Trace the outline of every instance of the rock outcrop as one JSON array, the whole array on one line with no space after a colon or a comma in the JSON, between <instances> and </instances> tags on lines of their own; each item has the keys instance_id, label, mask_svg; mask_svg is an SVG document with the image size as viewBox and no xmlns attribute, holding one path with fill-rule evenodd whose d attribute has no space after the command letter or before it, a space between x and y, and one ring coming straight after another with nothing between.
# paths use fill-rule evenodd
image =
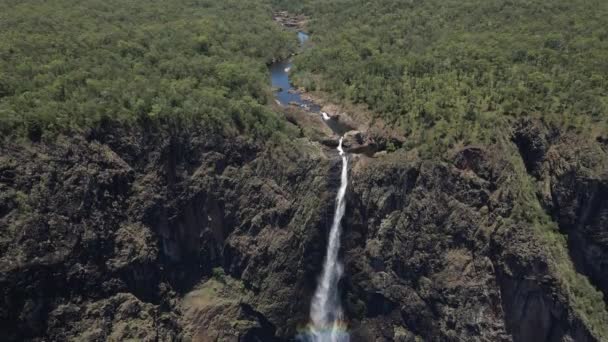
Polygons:
<instances>
[{"instance_id":1,"label":"rock outcrop","mask_svg":"<svg viewBox=\"0 0 608 342\"><path fill-rule=\"evenodd\" d=\"M348 132L344 134L344 138L343 145L348 153L363 154L371 156L378 151L378 147L374 139L370 137L370 135L363 132L353 130Z\"/></svg>"},{"instance_id":2,"label":"rock outcrop","mask_svg":"<svg viewBox=\"0 0 608 342\"><path fill-rule=\"evenodd\" d=\"M286 11L278 11L273 14L273 20L284 26L288 28L298 29L300 30L304 28L308 20L305 16L301 15L295 15L290 13Z\"/></svg>"}]
</instances>

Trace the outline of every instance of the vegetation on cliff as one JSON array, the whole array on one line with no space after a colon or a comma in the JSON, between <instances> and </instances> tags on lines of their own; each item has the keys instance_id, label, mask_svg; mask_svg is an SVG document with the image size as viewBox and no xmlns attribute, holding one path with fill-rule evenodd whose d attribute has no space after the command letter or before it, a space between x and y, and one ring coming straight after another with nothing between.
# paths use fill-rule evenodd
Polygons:
<instances>
[{"instance_id":1,"label":"vegetation on cliff","mask_svg":"<svg viewBox=\"0 0 608 342\"><path fill-rule=\"evenodd\" d=\"M11 131L37 139L46 132L90 127L104 118L123 121L146 120L158 123L174 121L198 121L213 130L268 136L282 124L266 105L270 96L265 65L274 59L286 56L295 43L295 37L272 22L270 8L264 1L248 2L234 0L224 1L201 0L188 2L176 1L109 1L87 0L76 3L64 0L49 2L30 0L26 1L5 1L0 4L0 132L4 135Z\"/></svg>"},{"instance_id":2,"label":"vegetation on cliff","mask_svg":"<svg viewBox=\"0 0 608 342\"><path fill-rule=\"evenodd\" d=\"M608 338L608 312L602 292L592 284L587 276L578 272L572 260L566 235L560 232L558 225L545 211L537 197L537 188L532 177L528 177L525 167L520 158L511 158L510 162L517 176L508 181L508 189L517 199L512 213L508 220L514 224L527 224L536 235L551 259L547 266L557 276L557 281L570 305L574 308L595 336L603 340Z\"/></svg>"}]
</instances>

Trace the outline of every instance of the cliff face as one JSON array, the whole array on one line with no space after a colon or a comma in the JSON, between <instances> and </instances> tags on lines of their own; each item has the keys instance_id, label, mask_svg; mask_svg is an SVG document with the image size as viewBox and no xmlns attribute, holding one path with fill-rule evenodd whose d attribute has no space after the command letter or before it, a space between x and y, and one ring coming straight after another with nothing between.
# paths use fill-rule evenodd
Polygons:
<instances>
[{"instance_id":1,"label":"cliff face","mask_svg":"<svg viewBox=\"0 0 608 342\"><path fill-rule=\"evenodd\" d=\"M50 143L3 142L0 155L0 333L8 340L122 340L130 338L143 341L290 340L306 327L310 301L324 257L327 232L331 223L340 162L336 152L304 138L290 143L260 146L241 139L226 139L206 134L202 129L177 127L161 130L105 124L87 134ZM508 157L518 147L528 171L537 182L538 201L568 237L568 247L578 271L588 276L592 283L606 294L606 174L597 174L602 162L591 162L596 171L578 160L590 155L607 156L601 144L591 144L594 153L572 152L569 138L529 133L522 127L515 129L514 145L499 147L468 147L455 152L448 161L424 161L402 151L372 159L353 155L341 257L346 267L340 290L354 341L413 341L417 336L427 340L530 341L590 341L599 340L563 291L553 259L536 230L513 216L519 195L512 185L517 172Z\"/></svg>"},{"instance_id":2,"label":"cliff face","mask_svg":"<svg viewBox=\"0 0 608 342\"><path fill-rule=\"evenodd\" d=\"M557 223L561 232L567 237L569 254L578 272L587 276L592 284L603 293L605 299L608 295L608 145L601 139L590 141L572 134L562 133L539 122L522 121L516 131L514 139L522 156L529 156L526 164L528 172L535 178L537 186L537 196L544 209Z\"/></svg>"},{"instance_id":3,"label":"cliff face","mask_svg":"<svg viewBox=\"0 0 608 342\"><path fill-rule=\"evenodd\" d=\"M516 174L509 163L498 156L506 155L501 151L469 147L457 152L450 163L426 162L402 163L387 158L354 177L347 233L347 247L349 302L354 302L354 317L361 317L362 324L356 333L363 340L374 340L370 337L382 336L387 340L412 340L414 334L429 340L447 340L530 341L595 340L570 306L557 284L556 276L550 269L551 257L531 226L510 219L516 199L508 179Z\"/></svg>"},{"instance_id":4,"label":"cliff face","mask_svg":"<svg viewBox=\"0 0 608 342\"><path fill-rule=\"evenodd\" d=\"M296 322L306 322L308 300L323 254L324 221L331 215L332 181L330 168L335 164L316 146L300 145L298 152L276 147L271 152L240 139L227 140L193 130L170 134L163 131L148 132L146 127L131 129L109 124L85 136L64 138L49 144L7 143L2 145L1 176L1 263L0 284L2 291L1 332L9 340L35 339L70 340L75 338L104 340L108 339L169 340L191 335L200 341L225 336L281 335L294 334ZM240 291L223 290L224 284L210 289L207 283L215 266L228 273L224 280ZM213 324L205 331L197 331L207 324L206 318ZM219 314L229 317L224 321L212 319ZM250 296L250 303L242 302L241 295ZM232 326L235 321L249 322L241 326Z\"/></svg>"}]
</instances>

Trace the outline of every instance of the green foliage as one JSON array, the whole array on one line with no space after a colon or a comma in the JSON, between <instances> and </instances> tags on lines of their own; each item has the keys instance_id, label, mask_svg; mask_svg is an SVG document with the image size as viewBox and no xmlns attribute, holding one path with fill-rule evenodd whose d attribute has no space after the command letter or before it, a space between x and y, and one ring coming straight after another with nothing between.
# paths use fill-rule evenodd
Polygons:
<instances>
[{"instance_id":1,"label":"green foliage","mask_svg":"<svg viewBox=\"0 0 608 342\"><path fill-rule=\"evenodd\" d=\"M2 134L15 133L32 136L51 131L87 128L104 118L127 121L150 118L155 122L178 120L202 123L211 129L257 136L268 136L280 129L282 124L266 105L270 96L265 65L275 58L285 57L295 44L293 35L280 29L272 20L269 4L264 0L249 1L227 0L164 1L156 0L148 1L86 0L78 2L63 0L49 2L36 0L10 1L0 3L0 130Z\"/></svg>"},{"instance_id":2,"label":"green foliage","mask_svg":"<svg viewBox=\"0 0 608 342\"><path fill-rule=\"evenodd\" d=\"M220 279L212 278L200 283L191 291L185 295L182 302L184 307L190 309L200 309L205 307L247 302L252 298L252 293L246 289L242 281L223 274L223 271Z\"/></svg>"},{"instance_id":3,"label":"green foliage","mask_svg":"<svg viewBox=\"0 0 608 342\"><path fill-rule=\"evenodd\" d=\"M212 277L216 280L222 283L225 281L226 274L225 273L222 267L216 267L212 269Z\"/></svg>"},{"instance_id":4,"label":"green foliage","mask_svg":"<svg viewBox=\"0 0 608 342\"><path fill-rule=\"evenodd\" d=\"M21 191L14 191L16 192L11 191L9 193L13 192L15 202L16 202L19 213L23 214L32 212L31 211L31 207L29 202L29 198L27 194Z\"/></svg>"},{"instance_id":5,"label":"green foliage","mask_svg":"<svg viewBox=\"0 0 608 342\"><path fill-rule=\"evenodd\" d=\"M492 138L511 118L526 115L540 116L560 126L585 132L593 128L603 134L608 133L608 28L605 19L608 14L608 1L561 0L550 1L532 0L430 0L424 1L380 0L376 1L308 0L299 6L312 17L311 27L313 47L296 58L295 80L301 85L326 91L345 101L365 104L387 122L402 129L408 135L412 144L426 143L441 151L455 143L491 142Z\"/></svg>"},{"instance_id":6,"label":"green foliage","mask_svg":"<svg viewBox=\"0 0 608 342\"><path fill-rule=\"evenodd\" d=\"M279 8L279 9L288 11L293 13L310 11L311 8L310 5L313 1L283 0L271 0L271 3L274 8Z\"/></svg>"}]
</instances>

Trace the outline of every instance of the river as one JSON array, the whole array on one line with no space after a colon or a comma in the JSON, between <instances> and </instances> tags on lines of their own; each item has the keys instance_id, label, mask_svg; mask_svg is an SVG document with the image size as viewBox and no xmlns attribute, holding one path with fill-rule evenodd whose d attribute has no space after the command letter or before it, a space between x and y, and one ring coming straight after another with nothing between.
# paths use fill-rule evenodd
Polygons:
<instances>
[{"instance_id":1,"label":"river","mask_svg":"<svg viewBox=\"0 0 608 342\"><path fill-rule=\"evenodd\" d=\"M320 106L310 101L304 100L292 85L290 80L289 73L293 65L291 58L290 59L279 61L274 63L270 66L271 82L272 86L275 91L275 98L280 104L286 106L295 104L306 110L317 114L321 110ZM302 48L309 38L309 35L303 32L298 32L297 35Z\"/></svg>"},{"instance_id":2,"label":"river","mask_svg":"<svg viewBox=\"0 0 608 342\"><path fill-rule=\"evenodd\" d=\"M274 95L279 104L283 106L297 106L308 112L320 115L328 127L339 136L344 135L350 128L344 125L337 119L329 117L327 113L321 112L321 106L309 100L303 99L299 91L293 87L290 78L290 72L293 66L293 62L290 57L289 59L278 61L270 65L269 69L271 78L271 84L274 91ZM309 35L303 32L299 31L297 35L301 48L304 48L305 44L309 39Z\"/></svg>"}]
</instances>

